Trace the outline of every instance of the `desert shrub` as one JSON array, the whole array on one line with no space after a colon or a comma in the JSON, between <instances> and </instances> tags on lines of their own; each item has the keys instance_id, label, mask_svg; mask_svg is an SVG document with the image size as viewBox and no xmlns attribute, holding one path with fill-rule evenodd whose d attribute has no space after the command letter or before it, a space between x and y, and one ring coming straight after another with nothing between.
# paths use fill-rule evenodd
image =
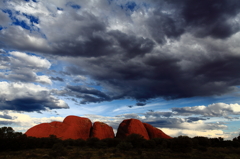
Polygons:
<instances>
[{"instance_id":1,"label":"desert shrub","mask_svg":"<svg viewBox=\"0 0 240 159\"><path fill-rule=\"evenodd\" d=\"M171 148L172 150L176 152L180 152L185 153L192 152L193 144L192 139L187 136L179 136L179 137L172 139Z\"/></svg>"},{"instance_id":2,"label":"desert shrub","mask_svg":"<svg viewBox=\"0 0 240 159\"><path fill-rule=\"evenodd\" d=\"M88 152L84 154L85 158L87 159L91 159L93 155L91 152Z\"/></svg>"},{"instance_id":3,"label":"desert shrub","mask_svg":"<svg viewBox=\"0 0 240 159\"><path fill-rule=\"evenodd\" d=\"M130 134L130 135L126 137L125 141L131 143L134 148L138 148L143 146L141 145L146 141L143 136L142 136L138 134Z\"/></svg>"},{"instance_id":4,"label":"desert shrub","mask_svg":"<svg viewBox=\"0 0 240 159\"><path fill-rule=\"evenodd\" d=\"M117 145L117 147L118 149L123 151L127 151L132 149L133 147L133 145L132 144L128 142L123 141L121 142Z\"/></svg>"},{"instance_id":5,"label":"desert shrub","mask_svg":"<svg viewBox=\"0 0 240 159\"><path fill-rule=\"evenodd\" d=\"M121 141L121 139L117 138L108 138L100 140L106 143L108 147L116 147Z\"/></svg>"},{"instance_id":6,"label":"desert shrub","mask_svg":"<svg viewBox=\"0 0 240 159\"><path fill-rule=\"evenodd\" d=\"M152 149L156 148L156 144L154 140L145 140L142 145L143 148L147 148Z\"/></svg>"},{"instance_id":7,"label":"desert shrub","mask_svg":"<svg viewBox=\"0 0 240 159\"><path fill-rule=\"evenodd\" d=\"M82 139L78 139L76 140L75 141L75 146L81 147L85 147L87 144L88 143L84 140Z\"/></svg>"},{"instance_id":8,"label":"desert shrub","mask_svg":"<svg viewBox=\"0 0 240 159\"><path fill-rule=\"evenodd\" d=\"M61 143L58 143L54 144L50 152L49 153L50 156L55 157L62 156L66 156L67 154L67 152L63 144Z\"/></svg>"},{"instance_id":9,"label":"desert shrub","mask_svg":"<svg viewBox=\"0 0 240 159\"><path fill-rule=\"evenodd\" d=\"M94 137L92 138L88 138L86 141L86 143L88 147L93 147L91 148L96 147L96 143L100 141L99 138Z\"/></svg>"},{"instance_id":10,"label":"desert shrub","mask_svg":"<svg viewBox=\"0 0 240 159\"><path fill-rule=\"evenodd\" d=\"M197 136L192 139L193 145L196 149L197 148L200 146L201 147L209 147L211 145L211 141L206 137Z\"/></svg>"},{"instance_id":11,"label":"desert shrub","mask_svg":"<svg viewBox=\"0 0 240 159\"><path fill-rule=\"evenodd\" d=\"M104 142L100 140L101 141L97 141L95 144L95 147L100 149L104 149L107 148L107 144Z\"/></svg>"}]
</instances>

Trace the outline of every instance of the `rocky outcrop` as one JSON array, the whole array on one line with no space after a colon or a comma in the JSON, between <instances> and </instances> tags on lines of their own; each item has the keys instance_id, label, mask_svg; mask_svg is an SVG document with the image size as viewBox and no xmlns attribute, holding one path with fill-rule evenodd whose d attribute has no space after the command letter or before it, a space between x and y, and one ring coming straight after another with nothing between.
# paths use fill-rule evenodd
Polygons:
<instances>
[{"instance_id":1,"label":"rocky outcrop","mask_svg":"<svg viewBox=\"0 0 240 159\"><path fill-rule=\"evenodd\" d=\"M38 137L49 137L49 135L55 135L59 138L64 140L65 139L82 139L86 140L90 136L90 132L92 125L91 121L87 118L84 118L76 116L67 116L64 120L63 122L59 122L43 123L35 126L31 128L25 133L27 136Z\"/></svg>"},{"instance_id":2,"label":"rocky outcrop","mask_svg":"<svg viewBox=\"0 0 240 159\"><path fill-rule=\"evenodd\" d=\"M148 133L150 139L155 138L162 138L169 139L173 138L167 135L162 131L160 129L156 128L151 125L147 123L143 123Z\"/></svg>"},{"instance_id":3,"label":"rocky outcrop","mask_svg":"<svg viewBox=\"0 0 240 159\"><path fill-rule=\"evenodd\" d=\"M95 122L92 127L92 122L87 118L80 117L76 116L68 116L62 121L64 122L59 122L55 121L50 123L43 123L35 126L29 129L25 134L28 136L37 137L39 138L44 137L48 137L51 135L56 135L56 137L64 140L67 139L82 139L86 140L90 137L95 137L101 139L110 138L114 138L114 134L113 129L112 127L104 123L100 122ZM142 136L146 139L159 138L163 138L170 139L171 137L167 135L159 129L156 128L151 125L146 123L142 123L140 120L134 119L127 119L123 121L122 121L119 126L117 132L116 137L122 139L126 138L128 135L133 134L138 134Z\"/></svg>"},{"instance_id":4,"label":"rocky outcrop","mask_svg":"<svg viewBox=\"0 0 240 159\"><path fill-rule=\"evenodd\" d=\"M91 137L95 137L101 139L110 138L114 138L115 136L113 130L114 129L110 126L102 122L95 122L93 125L91 132Z\"/></svg>"},{"instance_id":5,"label":"rocky outcrop","mask_svg":"<svg viewBox=\"0 0 240 159\"><path fill-rule=\"evenodd\" d=\"M123 139L127 137L128 135L133 134L138 134L142 136L146 139L149 139L149 136L147 131L145 127L144 126L144 125L140 120L136 119L127 119L123 121L122 121L119 126L117 132L116 137L119 138Z\"/></svg>"},{"instance_id":6,"label":"rocky outcrop","mask_svg":"<svg viewBox=\"0 0 240 159\"><path fill-rule=\"evenodd\" d=\"M88 139L90 135L90 131L92 126L92 122L87 118L80 117L74 116L68 116L64 119L63 123L67 125L69 125L66 130L62 133L62 139L69 139L67 138L74 139L84 139L84 140Z\"/></svg>"}]
</instances>

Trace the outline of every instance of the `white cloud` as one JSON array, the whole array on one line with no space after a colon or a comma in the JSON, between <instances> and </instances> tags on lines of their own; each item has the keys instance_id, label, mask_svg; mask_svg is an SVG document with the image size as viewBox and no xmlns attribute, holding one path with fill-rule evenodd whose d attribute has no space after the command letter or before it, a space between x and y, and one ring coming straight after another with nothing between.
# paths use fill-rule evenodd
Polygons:
<instances>
[{"instance_id":1,"label":"white cloud","mask_svg":"<svg viewBox=\"0 0 240 159\"><path fill-rule=\"evenodd\" d=\"M165 128L161 128L162 131L172 137L177 137L181 135L187 136L191 137L200 136L211 138L216 138L221 137L225 139L229 139L232 140L232 135L224 132L223 130L199 130L183 129L175 129Z\"/></svg>"},{"instance_id":2,"label":"white cloud","mask_svg":"<svg viewBox=\"0 0 240 159\"><path fill-rule=\"evenodd\" d=\"M21 113L14 112L12 111L8 111L8 115L13 117L13 119L1 119L0 117L0 124L1 122L1 121L10 122L12 123L8 126L14 127L12 128L17 132L21 132L25 133L28 129L38 124L43 123L48 123L54 121L58 121L62 122L64 118L62 117L53 117L55 116L48 117L44 117L40 118L32 117L29 115Z\"/></svg>"},{"instance_id":3,"label":"white cloud","mask_svg":"<svg viewBox=\"0 0 240 159\"><path fill-rule=\"evenodd\" d=\"M198 106L190 107L176 108L172 108L172 110L175 114L176 115L183 115L187 116L192 115L201 115L207 117L225 117L227 118L232 115L240 115L240 105L236 103L236 104L217 103L216 103L206 106Z\"/></svg>"},{"instance_id":4,"label":"white cloud","mask_svg":"<svg viewBox=\"0 0 240 159\"><path fill-rule=\"evenodd\" d=\"M51 63L46 59L41 58L36 56L26 54L26 53L16 51L13 51L9 53L15 57L13 58L11 58L11 64L15 66L16 67L29 67L33 69L49 69L51 67Z\"/></svg>"},{"instance_id":5,"label":"white cloud","mask_svg":"<svg viewBox=\"0 0 240 159\"><path fill-rule=\"evenodd\" d=\"M52 83L51 79L47 76L45 75L41 75L43 76L37 76L36 78L36 82L42 83L45 84L43 83L48 84L52 84Z\"/></svg>"},{"instance_id":6,"label":"white cloud","mask_svg":"<svg viewBox=\"0 0 240 159\"><path fill-rule=\"evenodd\" d=\"M6 79L11 81L24 82L38 82L44 84L52 84L51 80L48 76L44 75L37 75L38 72L44 73L43 72L48 70L51 66L51 63L46 59L37 56L31 55L21 52L14 51L7 54L5 54L9 56L7 56L0 61L2 61L0 67L6 70L2 72L1 71L0 76L2 79Z\"/></svg>"},{"instance_id":7,"label":"white cloud","mask_svg":"<svg viewBox=\"0 0 240 159\"><path fill-rule=\"evenodd\" d=\"M16 83L0 82L0 94L1 104L0 109L2 110L6 110L27 111L38 111L50 109L58 109L69 108L67 104L63 101L59 99L52 95L50 90L46 88L39 85L23 83Z\"/></svg>"}]
</instances>

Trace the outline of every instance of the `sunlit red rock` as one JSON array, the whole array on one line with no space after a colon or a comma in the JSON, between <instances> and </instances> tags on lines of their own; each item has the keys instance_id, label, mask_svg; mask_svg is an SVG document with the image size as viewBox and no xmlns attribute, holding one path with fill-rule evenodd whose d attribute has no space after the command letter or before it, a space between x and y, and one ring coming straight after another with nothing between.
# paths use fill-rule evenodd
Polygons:
<instances>
[{"instance_id":1,"label":"sunlit red rock","mask_svg":"<svg viewBox=\"0 0 240 159\"><path fill-rule=\"evenodd\" d=\"M91 133L91 137L95 137L101 139L109 138L113 138L115 137L114 135L113 128L110 126L102 122L95 122L93 125Z\"/></svg>"},{"instance_id":2,"label":"sunlit red rock","mask_svg":"<svg viewBox=\"0 0 240 159\"><path fill-rule=\"evenodd\" d=\"M67 116L64 120L63 122L59 122L43 123L35 126L31 128L25 133L27 136L38 137L49 137L49 135L55 135L59 138L62 139L82 139L86 140L90 136L90 132L92 125L91 121L87 118L84 118L76 116Z\"/></svg>"},{"instance_id":3,"label":"sunlit red rock","mask_svg":"<svg viewBox=\"0 0 240 159\"><path fill-rule=\"evenodd\" d=\"M55 121L50 123L43 123L35 126L29 129L25 134L28 136L37 137L41 138L42 137L48 137L51 135L56 135L56 137L64 140L65 139L82 139L86 140L90 137L96 137L100 139L110 138L114 138L114 134L113 129L112 127L104 123L100 122L95 122L92 127L92 122L87 118L80 117L76 116L67 116L64 120L63 122L59 122ZM146 139L159 138L163 138L170 139L171 137L167 135L159 129L156 128L151 125L146 123L142 123L140 120L134 119L126 119L119 125L116 137L119 138L123 139L127 137L128 135L133 134L138 134L142 136Z\"/></svg>"},{"instance_id":4,"label":"sunlit red rock","mask_svg":"<svg viewBox=\"0 0 240 159\"><path fill-rule=\"evenodd\" d=\"M67 125L69 125L66 130L62 133L62 139L78 139L80 138L85 140L89 138L90 134L90 131L92 126L92 122L87 118L80 117L76 116L68 116L64 119L63 123Z\"/></svg>"},{"instance_id":5,"label":"sunlit red rock","mask_svg":"<svg viewBox=\"0 0 240 159\"><path fill-rule=\"evenodd\" d=\"M157 128L152 126L153 125L151 125L147 123L143 123L148 133L150 139L155 138L162 138L169 139L173 138L169 136L164 133L164 132Z\"/></svg>"},{"instance_id":6,"label":"sunlit red rock","mask_svg":"<svg viewBox=\"0 0 240 159\"><path fill-rule=\"evenodd\" d=\"M26 133L27 136L37 137L41 138L39 137L50 137L48 136L52 134L57 135L58 130L56 130L58 129L50 124L52 123L44 123L37 125L29 129Z\"/></svg>"},{"instance_id":7,"label":"sunlit red rock","mask_svg":"<svg viewBox=\"0 0 240 159\"><path fill-rule=\"evenodd\" d=\"M119 126L117 132L116 137L119 138L123 139L129 135L132 134L138 134L142 136L146 139L149 139L149 136L147 131L144 125L140 120L134 119L127 119L123 121L122 121Z\"/></svg>"}]
</instances>

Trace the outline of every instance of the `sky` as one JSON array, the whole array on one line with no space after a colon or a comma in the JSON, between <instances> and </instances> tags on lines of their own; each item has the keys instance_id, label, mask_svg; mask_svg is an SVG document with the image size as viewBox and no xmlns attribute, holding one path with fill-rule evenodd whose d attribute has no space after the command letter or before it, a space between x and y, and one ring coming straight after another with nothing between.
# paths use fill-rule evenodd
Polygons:
<instances>
[{"instance_id":1,"label":"sky","mask_svg":"<svg viewBox=\"0 0 240 159\"><path fill-rule=\"evenodd\" d=\"M181 135L193 136L220 137L231 139L239 135L240 131L240 43L240 0L140 0L10 0L0 0L0 127L9 126L16 131L25 133L30 127L44 122L61 121L68 115L73 115L90 118L92 122L101 121L113 126L115 133L120 122L125 119L134 118L153 125L173 137Z\"/></svg>"}]
</instances>

